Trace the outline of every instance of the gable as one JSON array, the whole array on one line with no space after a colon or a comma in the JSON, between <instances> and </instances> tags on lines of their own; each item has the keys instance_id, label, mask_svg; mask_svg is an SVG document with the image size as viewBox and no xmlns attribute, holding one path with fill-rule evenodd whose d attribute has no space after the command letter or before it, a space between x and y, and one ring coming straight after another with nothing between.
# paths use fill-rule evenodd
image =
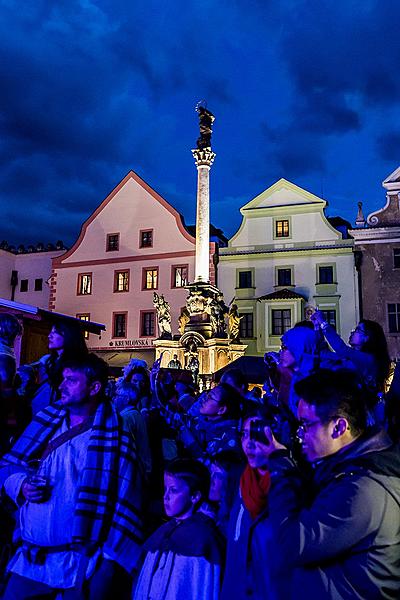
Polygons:
<instances>
[{"instance_id":1,"label":"gable","mask_svg":"<svg viewBox=\"0 0 400 600\"><path fill-rule=\"evenodd\" d=\"M400 192L400 167L399 167L389 175L382 183L383 187L388 190L392 190L394 191L399 190Z\"/></svg>"},{"instance_id":2,"label":"gable","mask_svg":"<svg viewBox=\"0 0 400 600\"><path fill-rule=\"evenodd\" d=\"M140 230L153 230L158 232L154 236L154 243L153 252L163 252L167 246L171 251L182 250L192 250L195 240L185 229L180 215L173 207L134 172L130 171L120 183L103 201L82 226L80 234L77 240L70 250L61 257L55 264L85 260L89 258L110 258L110 254L106 252L106 234L120 233L120 243L119 256L139 254L140 250L138 243ZM164 240L169 240L167 245Z\"/></svg>"},{"instance_id":3,"label":"gable","mask_svg":"<svg viewBox=\"0 0 400 600\"><path fill-rule=\"evenodd\" d=\"M247 211L252 209L273 208L285 206L293 206L297 205L324 208L326 204L324 200L288 181L284 179L280 179L274 184L268 188L248 203L242 207L241 211Z\"/></svg>"}]
</instances>

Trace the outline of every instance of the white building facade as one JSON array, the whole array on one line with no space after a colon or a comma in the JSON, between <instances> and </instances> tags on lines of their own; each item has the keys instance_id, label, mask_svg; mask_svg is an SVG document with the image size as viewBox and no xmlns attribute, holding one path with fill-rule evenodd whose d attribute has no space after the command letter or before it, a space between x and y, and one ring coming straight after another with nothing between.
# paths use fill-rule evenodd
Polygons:
<instances>
[{"instance_id":1,"label":"white building facade","mask_svg":"<svg viewBox=\"0 0 400 600\"><path fill-rule=\"evenodd\" d=\"M242 223L236 234L229 240L227 248L220 249L219 276L219 286L228 302L234 298L241 315L241 340L248 344L247 354L260 355L279 348L281 335L296 323L307 318L313 309L318 308L324 312L327 320L334 325L345 341L358 319L358 300L357 281L353 252L354 241L347 238L330 224L325 214L326 201L283 179L281 179L241 208Z\"/></svg>"}]
</instances>

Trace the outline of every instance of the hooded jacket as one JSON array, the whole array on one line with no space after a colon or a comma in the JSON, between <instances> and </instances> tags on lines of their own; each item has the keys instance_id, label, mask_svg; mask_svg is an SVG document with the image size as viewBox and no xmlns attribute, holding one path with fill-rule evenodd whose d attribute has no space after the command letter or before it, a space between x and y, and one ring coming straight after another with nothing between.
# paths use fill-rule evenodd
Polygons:
<instances>
[{"instance_id":1,"label":"hooded jacket","mask_svg":"<svg viewBox=\"0 0 400 600\"><path fill-rule=\"evenodd\" d=\"M270 519L276 538L280 558L289 570L294 569L292 598L299 600L314 597L320 600L365 600L398 599L400 595L400 451L398 446L393 444L384 431L368 432L340 451L316 463L309 504L305 507L301 497L304 486L291 459L280 452L270 456L270 466L273 483L269 495Z\"/></svg>"}]
</instances>

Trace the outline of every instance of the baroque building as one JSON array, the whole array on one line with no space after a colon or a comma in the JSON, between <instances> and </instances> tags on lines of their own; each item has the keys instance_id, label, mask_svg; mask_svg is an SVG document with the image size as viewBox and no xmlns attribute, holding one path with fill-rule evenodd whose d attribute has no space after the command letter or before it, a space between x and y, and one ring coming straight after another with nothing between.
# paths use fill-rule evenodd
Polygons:
<instances>
[{"instance_id":1,"label":"baroque building","mask_svg":"<svg viewBox=\"0 0 400 600\"><path fill-rule=\"evenodd\" d=\"M362 208L360 203L356 223L356 228L348 232L354 238L360 291L360 316L367 319L375 320L381 324L385 333L392 360L400 360L400 166L381 183L386 191L386 203L384 207L368 215L366 221L362 213Z\"/></svg>"},{"instance_id":2,"label":"baroque building","mask_svg":"<svg viewBox=\"0 0 400 600\"><path fill-rule=\"evenodd\" d=\"M69 251L54 260L51 281L50 309L95 322L105 324L106 330L100 337L89 334L87 341L89 347L108 361L111 366L118 367L128 363L131 356L140 357L152 364L154 357L153 341L158 337L156 311L153 302L154 292L163 296L170 306L172 335L178 335L178 319L187 297L186 284L194 278L195 251L195 238L186 230L182 217L173 207L134 172L130 171L126 176L83 224L79 237ZM210 242L210 280L215 283L216 243Z\"/></svg>"},{"instance_id":3,"label":"baroque building","mask_svg":"<svg viewBox=\"0 0 400 600\"><path fill-rule=\"evenodd\" d=\"M354 242L347 234L344 220L336 218L332 220L336 225L339 221L340 230L334 227L325 214L326 201L284 179L281 179L241 208L242 220L241 226L228 242L228 246L219 250L219 284L227 302L235 301L242 317L241 322L240 338L248 344L247 354L260 355L279 348L281 335L295 324L309 316L309 312L317 308L324 312L326 320L333 324L345 341L358 318L357 274L355 269L353 251Z\"/></svg>"}]
</instances>

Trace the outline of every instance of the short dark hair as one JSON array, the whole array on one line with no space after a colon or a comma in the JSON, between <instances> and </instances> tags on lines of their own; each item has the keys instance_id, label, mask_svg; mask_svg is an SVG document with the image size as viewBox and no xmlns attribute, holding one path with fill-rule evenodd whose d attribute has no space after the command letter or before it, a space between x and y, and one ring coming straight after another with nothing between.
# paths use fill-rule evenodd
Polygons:
<instances>
[{"instance_id":1,"label":"short dark hair","mask_svg":"<svg viewBox=\"0 0 400 600\"><path fill-rule=\"evenodd\" d=\"M343 417L347 419L352 434L357 436L367 428L367 411L366 404L367 392L359 378L355 372L347 369L340 369L332 371L327 369L321 369L297 382L294 387L296 394L308 404L315 406L316 413L323 423L328 422L335 417Z\"/></svg>"},{"instance_id":2,"label":"short dark hair","mask_svg":"<svg viewBox=\"0 0 400 600\"><path fill-rule=\"evenodd\" d=\"M0 339L3 339L8 345L12 345L18 335L22 334L22 326L17 318L13 314L7 313L0 313Z\"/></svg>"},{"instance_id":3,"label":"short dark hair","mask_svg":"<svg viewBox=\"0 0 400 600\"><path fill-rule=\"evenodd\" d=\"M235 388L243 388L247 390L248 386L248 381L246 376L240 368L232 367L223 372L220 379L220 382L229 383L227 380L230 379L232 382Z\"/></svg>"},{"instance_id":4,"label":"short dark hair","mask_svg":"<svg viewBox=\"0 0 400 600\"><path fill-rule=\"evenodd\" d=\"M208 498L210 483L210 474L208 468L198 460L190 458L177 458L167 464L165 468L165 473L175 476L184 481L188 485L191 494L195 494L196 492L200 492L202 500Z\"/></svg>"},{"instance_id":5,"label":"short dark hair","mask_svg":"<svg viewBox=\"0 0 400 600\"><path fill-rule=\"evenodd\" d=\"M89 382L99 381L102 386L102 392L104 392L108 382L109 372L108 364L94 353L89 353L85 356L84 356L66 361L63 365L63 370L68 369L80 372L85 374Z\"/></svg>"},{"instance_id":6,"label":"short dark hair","mask_svg":"<svg viewBox=\"0 0 400 600\"><path fill-rule=\"evenodd\" d=\"M212 389L217 390L221 393L219 404L220 405L226 406L227 410L224 416L231 419L238 419L241 417L242 411L243 398L235 388L230 385L226 383L221 382Z\"/></svg>"}]
</instances>

